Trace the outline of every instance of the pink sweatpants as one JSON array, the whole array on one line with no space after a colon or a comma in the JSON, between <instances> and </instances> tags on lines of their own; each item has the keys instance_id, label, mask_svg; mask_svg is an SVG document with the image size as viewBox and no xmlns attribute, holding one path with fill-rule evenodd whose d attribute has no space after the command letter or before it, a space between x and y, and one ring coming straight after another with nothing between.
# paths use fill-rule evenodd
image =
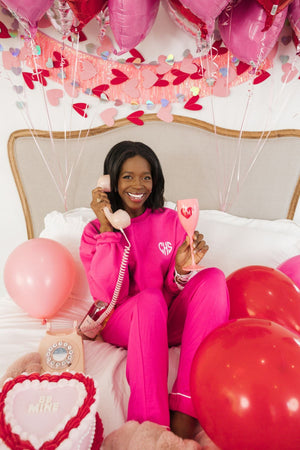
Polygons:
<instances>
[{"instance_id":1,"label":"pink sweatpants","mask_svg":"<svg viewBox=\"0 0 300 450\"><path fill-rule=\"evenodd\" d=\"M141 422L148 420L162 425L169 426L169 410L177 410L192 416L196 417L191 398L189 384L191 364L195 353L202 340L214 329L228 320L229 312L229 301L226 283L224 274L217 268L206 268L193 277L172 303L168 309L162 293L156 289L148 289L122 303L113 313L102 333L102 337L105 341L128 349L126 373L131 392L129 402L127 420L135 420ZM180 358L177 377L170 395L168 395L167 381L168 373L168 346L181 344Z\"/></svg>"}]
</instances>

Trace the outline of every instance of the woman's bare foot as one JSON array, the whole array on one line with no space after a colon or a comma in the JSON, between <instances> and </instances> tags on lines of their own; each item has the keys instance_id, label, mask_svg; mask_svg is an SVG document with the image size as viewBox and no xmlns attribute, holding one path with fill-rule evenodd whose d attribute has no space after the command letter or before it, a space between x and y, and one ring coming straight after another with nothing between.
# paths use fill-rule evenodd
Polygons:
<instances>
[{"instance_id":1,"label":"woman's bare foot","mask_svg":"<svg viewBox=\"0 0 300 450\"><path fill-rule=\"evenodd\" d=\"M177 411L170 411L170 427L172 432L183 439L193 439L197 431L199 431L199 422L195 418L181 412Z\"/></svg>"}]
</instances>

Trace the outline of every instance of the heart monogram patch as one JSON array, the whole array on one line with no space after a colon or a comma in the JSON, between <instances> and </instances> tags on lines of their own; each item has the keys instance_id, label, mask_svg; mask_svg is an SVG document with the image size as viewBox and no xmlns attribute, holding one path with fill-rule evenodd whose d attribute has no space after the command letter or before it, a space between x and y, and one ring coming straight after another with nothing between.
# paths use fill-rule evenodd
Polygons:
<instances>
[{"instance_id":1,"label":"heart monogram patch","mask_svg":"<svg viewBox=\"0 0 300 450\"><path fill-rule=\"evenodd\" d=\"M181 211L180 211L183 216L187 219L191 217L192 215L192 207L188 207L186 208L181 208Z\"/></svg>"}]
</instances>

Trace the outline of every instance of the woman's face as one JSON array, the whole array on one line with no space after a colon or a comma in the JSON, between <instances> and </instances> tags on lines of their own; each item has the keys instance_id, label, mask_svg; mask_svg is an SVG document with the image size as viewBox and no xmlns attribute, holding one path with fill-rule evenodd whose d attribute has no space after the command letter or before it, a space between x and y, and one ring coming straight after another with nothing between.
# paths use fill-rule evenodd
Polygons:
<instances>
[{"instance_id":1,"label":"woman's face","mask_svg":"<svg viewBox=\"0 0 300 450\"><path fill-rule=\"evenodd\" d=\"M136 217L142 214L145 210L145 203L152 191L152 184L151 167L147 160L137 154L136 156L127 159L122 165L118 181L118 192L122 200L124 209L129 213L130 217Z\"/></svg>"}]
</instances>

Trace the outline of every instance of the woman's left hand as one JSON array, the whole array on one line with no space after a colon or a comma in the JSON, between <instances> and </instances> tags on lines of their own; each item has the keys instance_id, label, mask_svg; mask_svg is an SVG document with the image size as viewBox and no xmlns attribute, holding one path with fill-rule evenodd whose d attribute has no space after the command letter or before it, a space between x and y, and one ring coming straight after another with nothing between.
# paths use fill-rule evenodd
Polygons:
<instances>
[{"instance_id":1,"label":"woman's left hand","mask_svg":"<svg viewBox=\"0 0 300 450\"><path fill-rule=\"evenodd\" d=\"M183 267L192 264L191 256L191 252L189 243L189 239L188 235L182 245L178 248L176 256L175 265L176 271L180 274L186 274L187 272L183 270ZM195 230L193 237L193 243L195 263L198 264L202 259L208 250L209 248L204 239L202 234Z\"/></svg>"}]
</instances>

